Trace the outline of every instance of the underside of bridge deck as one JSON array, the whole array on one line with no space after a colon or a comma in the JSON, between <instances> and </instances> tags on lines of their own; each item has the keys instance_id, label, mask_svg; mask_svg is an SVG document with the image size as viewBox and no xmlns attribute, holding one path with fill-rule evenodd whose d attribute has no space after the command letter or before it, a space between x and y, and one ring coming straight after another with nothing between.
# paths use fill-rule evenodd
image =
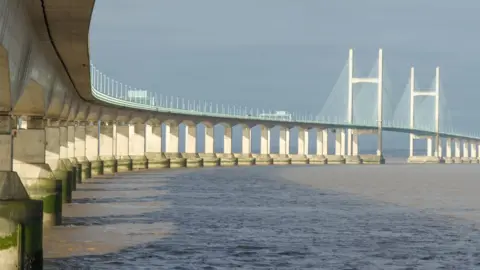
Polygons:
<instances>
[{"instance_id":1,"label":"underside of bridge deck","mask_svg":"<svg viewBox=\"0 0 480 270\"><path fill-rule=\"evenodd\" d=\"M82 98L88 101L94 101L91 91L90 76L89 37L89 29L95 0L29 0L28 5L30 16L42 42L45 42L45 49L58 59L62 66L58 67L66 70L67 74L78 93Z\"/></svg>"}]
</instances>

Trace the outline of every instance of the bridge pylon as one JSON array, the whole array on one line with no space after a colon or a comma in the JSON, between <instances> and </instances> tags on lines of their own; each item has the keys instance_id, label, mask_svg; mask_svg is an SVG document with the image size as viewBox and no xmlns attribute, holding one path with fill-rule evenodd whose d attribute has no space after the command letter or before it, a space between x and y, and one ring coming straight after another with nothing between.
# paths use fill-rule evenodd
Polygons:
<instances>
[{"instance_id":1,"label":"bridge pylon","mask_svg":"<svg viewBox=\"0 0 480 270\"><path fill-rule=\"evenodd\" d=\"M383 118L383 50L380 48L378 52L378 72L377 77L354 77L354 62L353 49L349 49L348 70L348 92L347 115L349 124L353 124L353 107L354 103L353 94L353 85L359 83L364 83L377 84L377 136L378 138L376 156L382 156L383 152L382 136ZM348 133L347 138L347 155L351 156L354 155L358 155L358 147L356 143L357 139L352 136L358 136L358 133L354 134L353 129L349 128L347 132Z\"/></svg>"},{"instance_id":2,"label":"bridge pylon","mask_svg":"<svg viewBox=\"0 0 480 270\"><path fill-rule=\"evenodd\" d=\"M415 130L415 122L414 118L415 108L415 97L420 96L427 96L435 98L435 149L433 154L432 151L432 140L431 136L418 136L414 133L410 133L410 157L414 157L414 140L427 138L427 157L432 157L433 156L440 159L442 158L442 153L439 132L439 125L440 91L440 68L436 66L435 79L435 89L425 90L423 91L415 88L415 72L414 67L411 67L410 74L410 129Z\"/></svg>"}]
</instances>

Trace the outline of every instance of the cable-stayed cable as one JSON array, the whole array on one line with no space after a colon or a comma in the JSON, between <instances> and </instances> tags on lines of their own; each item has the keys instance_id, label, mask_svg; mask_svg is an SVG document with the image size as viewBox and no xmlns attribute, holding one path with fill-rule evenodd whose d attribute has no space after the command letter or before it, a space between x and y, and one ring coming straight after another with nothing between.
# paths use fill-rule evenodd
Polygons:
<instances>
[{"instance_id":1,"label":"cable-stayed cable","mask_svg":"<svg viewBox=\"0 0 480 270\"><path fill-rule=\"evenodd\" d=\"M338 123L346 123L347 119L348 85L348 63L346 63L343 68L337 81L329 95L326 100L320 112L317 117L319 120Z\"/></svg>"}]
</instances>

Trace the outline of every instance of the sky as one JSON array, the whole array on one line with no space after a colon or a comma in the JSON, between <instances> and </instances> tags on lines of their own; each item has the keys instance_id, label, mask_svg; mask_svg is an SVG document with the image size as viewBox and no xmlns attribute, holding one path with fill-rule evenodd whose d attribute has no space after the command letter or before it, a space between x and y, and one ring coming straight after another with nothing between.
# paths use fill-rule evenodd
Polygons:
<instances>
[{"instance_id":1,"label":"sky","mask_svg":"<svg viewBox=\"0 0 480 270\"><path fill-rule=\"evenodd\" d=\"M436 65L441 67L442 95L459 130L480 131L476 126L480 85L476 82L480 59L480 40L478 27L480 23L480 0L404 0L400 1L368 0L359 1L351 0L234 0L102 0L96 1L90 34L91 60L99 69L120 81L138 88L148 89L163 94L227 104L235 104L258 108L319 113L337 80L347 60L349 47L355 49L355 72L359 75L367 75L375 62L380 46L384 51L385 66L393 87L393 98L399 99L408 81L410 66L415 65L418 85L427 88L433 79Z\"/></svg>"}]
</instances>

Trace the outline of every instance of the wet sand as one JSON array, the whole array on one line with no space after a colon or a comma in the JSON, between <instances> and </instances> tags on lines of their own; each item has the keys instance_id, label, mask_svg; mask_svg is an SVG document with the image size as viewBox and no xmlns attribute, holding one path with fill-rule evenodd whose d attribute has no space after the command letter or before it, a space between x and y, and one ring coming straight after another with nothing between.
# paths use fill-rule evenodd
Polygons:
<instances>
[{"instance_id":1,"label":"wet sand","mask_svg":"<svg viewBox=\"0 0 480 270\"><path fill-rule=\"evenodd\" d=\"M73 192L73 203L63 205L63 226L44 230L44 258L63 258L71 256L94 255L106 254L164 237L170 234L173 229L173 224L166 222L157 222L146 224L142 222L142 215L149 213L161 211L169 206L169 202L157 199L168 193L164 190L159 190L163 185L163 179L159 177L155 179L145 180L145 175L140 176L133 173L128 173L110 177L101 177L88 180L77 187L77 191Z\"/></svg>"},{"instance_id":2,"label":"wet sand","mask_svg":"<svg viewBox=\"0 0 480 270\"><path fill-rule=\"evenodd\" d=\"M480 225L480 164L466 164L448 165L442 164L422 165L388 164L379 166L335 166L283 168L272 170L277 176L289 181L322 190L327 190L360 196L380 202L391 203L401 206L410 207L430 213L450 216L455 218L466 219Z\"/></svg>"}]
</instances>

